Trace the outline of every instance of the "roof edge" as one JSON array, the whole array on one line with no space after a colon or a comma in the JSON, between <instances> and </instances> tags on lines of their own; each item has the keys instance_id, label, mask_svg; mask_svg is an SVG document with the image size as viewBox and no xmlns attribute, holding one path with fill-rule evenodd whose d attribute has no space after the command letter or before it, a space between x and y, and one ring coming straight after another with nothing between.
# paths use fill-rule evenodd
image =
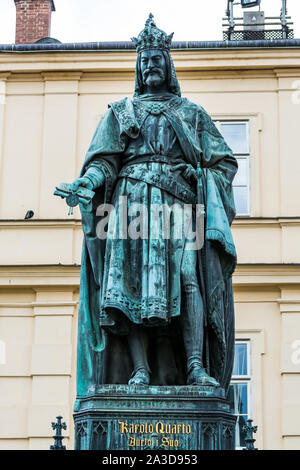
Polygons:
<instances>
[{"instance_id":1,"label":"roof edge","mask_svg":"<svg viewBox=\"0 0 300 470\"><path fill-rule=\"evenodd\" d=\"M27 44L0 44L0 52L14 52L18 53L41 52L64 52L71 51L76 52L101 50L105 51L112 50L135 50L135 45L131 42L122 41L124 42L94 42L72 43L46 44L39 43ZM282 39L278 40L260 40L238 41L181 41L173 42L170 50L208 49L253 49L266 48L270 49L277 48L290 48L288 47L300 48L300 39Z\"/></svg>"}]
</instances>

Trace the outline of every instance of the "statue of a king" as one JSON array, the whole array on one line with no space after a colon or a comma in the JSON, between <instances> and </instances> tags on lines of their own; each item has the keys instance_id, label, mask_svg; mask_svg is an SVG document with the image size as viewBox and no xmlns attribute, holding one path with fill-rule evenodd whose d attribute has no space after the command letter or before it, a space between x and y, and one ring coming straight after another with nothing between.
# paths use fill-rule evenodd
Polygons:
<instances>
[{"instance_id":1,"label":"statue of a king","mask_svg":"<svg viewBox=\"0 0 300 470\"><path fill-rule=\"evenodd\" d=\"M150 13L145 26L137 38L133 38L137 51L135 90L134 97L111 103L99 123L89 148L79 177L70 186L75 195L81 187L96 193L88 204L80 204L84 237L82 257L78 334L77 385L77 399L94 394L102 384L157 385L203 385L228 387L232 371L234 339L234 314L231 277L236 265L236 254L230 227L235 214L232 184L238 165L231 151L209 116L202 107L182 97L170 52L172 36L157 28ZM194 234L202 226L204 243L201 249L190 243L187 231L178 236L178 226L189 219ZM170 208L168 230L164 230L163 223L166 207ZM190 218L181 216L186 208L190 208ZM205 219L202 211L198 212L196 205L205 209ZM157 213L152 212L154 207L165 208ZM197 218L204 220L203 224L197 224Z\"/></svg>"}]
</instances>

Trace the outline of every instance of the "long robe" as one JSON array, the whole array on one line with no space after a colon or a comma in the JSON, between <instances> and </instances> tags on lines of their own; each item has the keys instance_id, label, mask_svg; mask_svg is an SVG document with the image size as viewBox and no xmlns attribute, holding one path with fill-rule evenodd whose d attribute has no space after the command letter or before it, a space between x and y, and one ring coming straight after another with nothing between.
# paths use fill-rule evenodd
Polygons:
<instances>
[{"instance_id":1,"label":"long robe","mask_svg":"<svg viewBox=\"0 0 300 470\"><path fill-rule=\"evenodd\" d=\"M103 217L95 213L101 203L118 203L118 197L126 195L129 199L128 207L134 202L183 203L195 202L195 189L177 173L167 188L165 178L149 180L150 175L166 173L170 164L184 162L196 168L198 161L205 172L206 213L205 234L205 248L202 253L203 262L198 264L198 279L203 278L205 292L207 325L205 334L209 342L210 374L216 378L224 388L228 387L232 371L234 336L234 316L231 277L236 263L236 254L230 228L235 212L232 189L232 181L237 169L237 163L225 141L203 108L185 99L169 95L158 102L142 97L132 100L128 98L112 104L100 122L90 145L81 174L93 165L105 174L105 186L98 189L90 206L81 206L84 235L82 259L79 315L77 374L77 395L76 410L80 409L80 398L96 392L99 385L106 383L127 383L132 369L126 338L127 328L124 319L150 325L149 319L154 317L156 326L158 319L167 326L160 328L149 328L153 337L153 349L150 353L151 361L151 383L162 385L168 383L185 384L184 349L181 334L176 321L180 315L181 301L180 267L184 245L184 240L179 243L172 238L167 243L160 238L153 243L148 240L128 240L100 239L97 235L97 228ZM139 160L139 168L146 170L138 174L126 173L129 164ZM147 131L154 126L162 134L153 139L153 134ZM149 251L152 247L152 269L143 269L149 262ZM135 251L133 242L140 243L139 249ZM142 253L142 257L132 259L135 253Z\"/></svg>"}]
</instances>

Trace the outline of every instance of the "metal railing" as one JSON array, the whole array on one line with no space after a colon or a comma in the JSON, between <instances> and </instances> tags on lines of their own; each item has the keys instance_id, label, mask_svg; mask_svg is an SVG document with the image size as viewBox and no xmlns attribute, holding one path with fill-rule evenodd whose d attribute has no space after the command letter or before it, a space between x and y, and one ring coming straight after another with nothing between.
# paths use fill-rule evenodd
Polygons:
<instances>
[{"instance_id":1,"label":"metal railing","mask_svg":"<svg viewBox=\"0 0 300 470\"><path fill-rule=\"evenodd\" d=\"M227 23L222 23L222 26L227 28L223 32L223 40L233 41L254 40L269 40L292 39L294 38L294 32L290 25L294 25L290 16L287 15L286 0L282 0L282 6L280 16L272 16L264 17L263 22L251 23L246 23L243 17L234 17L233 10L233 6L238 4L231 0L227 0L227 6L226 15L228 16L221 18ZM258 11L253 11L253 14L258 13ZM259 8L259 13L261 12Z\"/></svg>"}]
</instances>

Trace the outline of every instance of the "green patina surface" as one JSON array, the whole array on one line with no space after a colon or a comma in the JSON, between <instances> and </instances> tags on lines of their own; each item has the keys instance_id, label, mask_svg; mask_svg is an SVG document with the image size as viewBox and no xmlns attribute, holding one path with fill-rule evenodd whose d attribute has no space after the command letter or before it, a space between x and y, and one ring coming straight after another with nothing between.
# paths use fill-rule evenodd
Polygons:
<instances>
[{"instance_id":1,"label":"green patina surface","mask_svg":"<svg viewBox=\"0 0 300 470\"><path fill-rule=\"evenodd\" d=\"M183 161L195 169L198 161L205 170L206 180L205 270L197 271L204 281L206 298L212 374L225 387L229 384L232 356L233 314L231 275L235 267L236 255L230 228L234 210L231 182L236 171L236 163L229 148L203 108L179 97L163 97L160 102L168 104L163 113L155 116L144 109L145 99L124 100L111 106L99 124L93 139L81 175L91 168L97 168L105 174L105 186L100 187L90 207L81 206L85 239L83 244L78 345L78 397L87 396L88 390L104 383L127 383L130 376L130 360L124 352L123 337L109 337L116 344L106 351L107 332L99 326L101 321L124 336L128 331L128 321L149 325L152 319L162 325L170 325L172 318L180 316L182 301L181 271L183 262L189 263L188 255L184 257L185 239L176 240L172 235L175 224L171 219L171 240L163 240L160 232L158 239L151 239L151 223L149 227L150 235L148 239L114 239L115 229L111 226L112 236L105 241L97 239L96 228L101 218L96 215L96 209L100 203L107 202L113 203L118 217L119 196L127 196L127 208L138 202L149 206L153 204L183 205L184 201L177 188L171 188L174 181L196 194L196 186L184 180L179 170L170 172L169 167ZM140 179L133 179L128 176L117 178L129 162L134 172L138 165ZM163 136L160 155L151 143L158 128L162 129ZM125 129L124 116L135 123L138 136L133 139ZM165 177L170 179L169 187L143 181L148 177L155 179ZM108 306L119 309L123 315L110 315ZM151 156L154 160L134 164L135 160ZM160 367L168 369L163 357L159 357ZM185 383L183 378L175 378L173 383ZM160 156L168 157L168 163L160 162ZM164 381L154 379L153 383L164 385ZM155 337L155 325L151 328ZM119 228L118 218L114 225Z\"/></svg>"},{"instance_id":2,"label":"green patina surface","mask_svg":"<svg viewBox=\"0 0 300 470\"><path fill-rule=\"evenodd\" d=\"M137 410L151 405L142 398L145 388L153 401L166 410L182 399L178 390L192 384L201 399L223 400L230 381L233 362L234 318L231 277L237 261L230 226L235 214L232 184L238 165L230 149L207 113L201 106L183 98L169 50L172 39L156 27L150 14L144 30L134 39L138 52L134 97L111 103L95 132L79 177L71 186L74 195L79 187L91 190L96 194L88 204L80 204L84 237L82 256L78 333L77 380L77 398L75 406L78 420L88 401L91 411L99 412L99 396L105 394L108 409L117 397L128 409ZM190 249L190 235L184 229L185 219L180 217L186 207L190 208L188 221L194 231L200 227L204 243L201 249ZM152 212L153 207L175 207L170 217L167 237L164 230L162 213L156 219ZM198 215L197 204L205 208L205 220ZM142 388L129 397L132 384ZM111 204L112 212L106 213L102 204ZM222 419L219 414L216 420L219 434ZM194 397L191 387L187 387L189 400ZM104 390L105 384L115 384L111 390ZM197 405L191 407L197 422ZM108 229L104 239L103 230L106 223ZM200 393L200 385L208 386ZM168 392L173 398L167 401Z\"/></svg>"}]
</instances>

